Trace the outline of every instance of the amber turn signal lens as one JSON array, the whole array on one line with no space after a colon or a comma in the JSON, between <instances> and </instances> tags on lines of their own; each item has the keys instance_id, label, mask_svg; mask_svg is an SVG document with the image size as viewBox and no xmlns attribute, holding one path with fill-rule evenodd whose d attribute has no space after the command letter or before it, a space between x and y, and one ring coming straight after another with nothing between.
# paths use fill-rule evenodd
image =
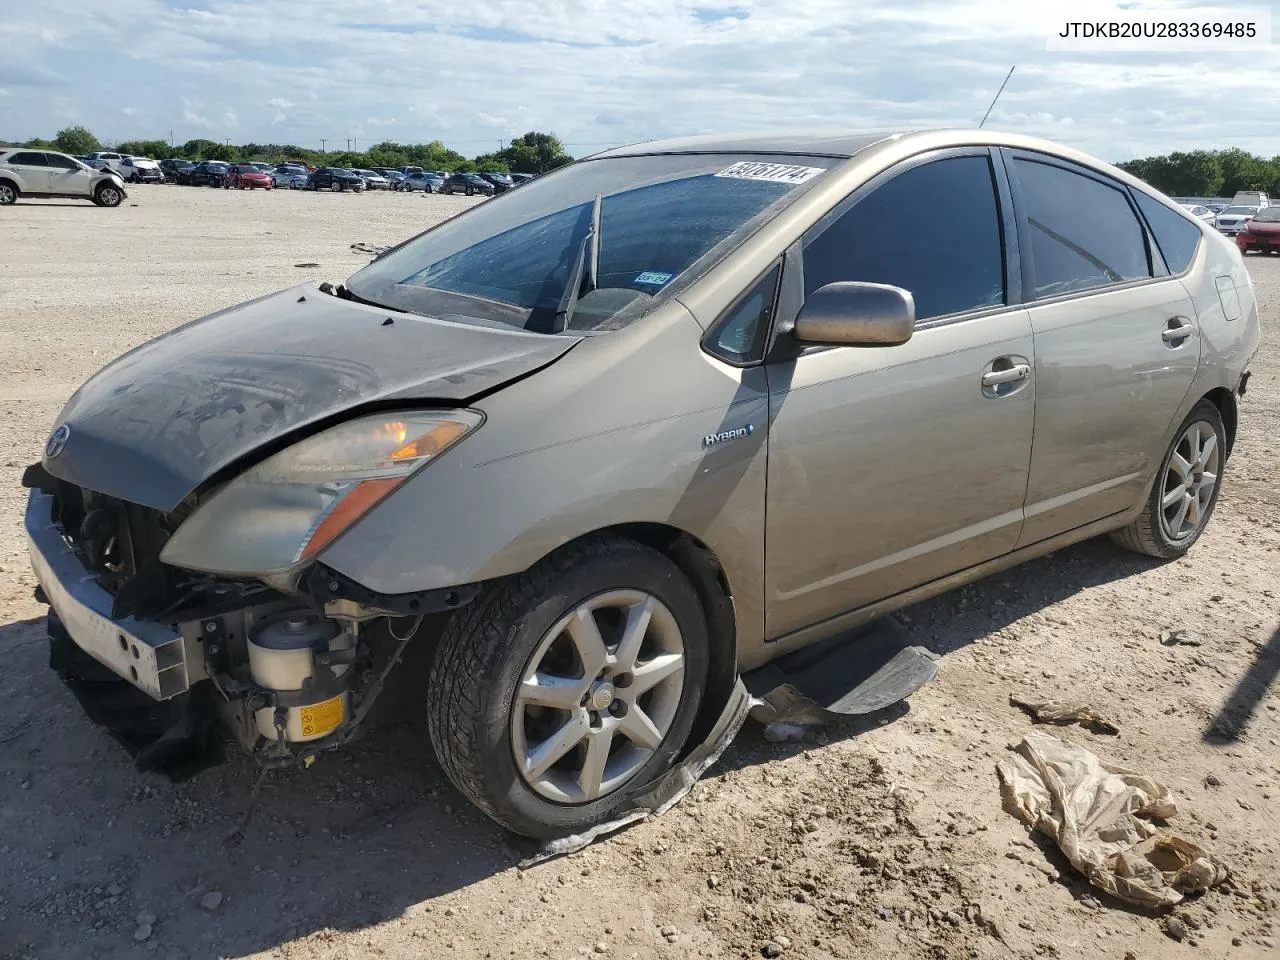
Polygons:
<instances>
[{"instance_id":1,"label":"amber turn signal lens","mask_svg":"<svg viewBox=\"0 0 1280 960\"><path fill-rule=\"evenodd\" d=\"M362 516L401 483L404 478L395 477L365 480L358 483L335 504L316 528L299 555L299 560L305 560L317 553Z\"/></svg>"}]
</instances>

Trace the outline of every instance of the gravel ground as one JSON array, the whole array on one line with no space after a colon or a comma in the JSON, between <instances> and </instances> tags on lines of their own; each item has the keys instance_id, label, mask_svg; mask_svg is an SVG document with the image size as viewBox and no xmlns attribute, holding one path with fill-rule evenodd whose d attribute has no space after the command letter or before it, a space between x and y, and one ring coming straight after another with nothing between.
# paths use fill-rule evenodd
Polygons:
<instances>
[{"instance_id":1,"label":"gravel ground","mask_svg":"<svg viewBox=\"0 0 1280 960\"><path fill-rule=\"evenodd\" d=\"M572 857L518 872L522 850L461 800L439 774L420 726L393 727L306 772L269 779L244 844L222 843L244 805L254 772L239 759L182 785L136 774L123 750L91 724L50 672L21 535L21 467L37 458L60 405L81 381L116 354L189 318L306 279L340 279L368 260L351 242L392 243L473 202L447 197L238 192L142 186L116 211L70 202L23 203L0 214L0 650L9 659L0 680L0 957L97 958L134 957L669 957L1032 957L1280 957L1280 598L1280 358L1273 341L1280 319L1280 260L1249 258L1261 300L1265 335L1223 494L1209 531L1186 560L1161 565L1091 541L912 609L901 618L915 638L943 655L939 677L905 705L867 723L836 725L811 744L768 744L753 724L678 808ZM1176 828L1229 861L1233 881L1161 918L1095 895L1062 859L1001 810L993 763L1030 725L1007 701L1011 693L1084 699L1120 722L1119 736L1066 731L1108 759L1167 781L1180 800ZM1161 632L1182 627L1199 636L1202 646L1162 646Z\"/></svg>"}]
</instances>

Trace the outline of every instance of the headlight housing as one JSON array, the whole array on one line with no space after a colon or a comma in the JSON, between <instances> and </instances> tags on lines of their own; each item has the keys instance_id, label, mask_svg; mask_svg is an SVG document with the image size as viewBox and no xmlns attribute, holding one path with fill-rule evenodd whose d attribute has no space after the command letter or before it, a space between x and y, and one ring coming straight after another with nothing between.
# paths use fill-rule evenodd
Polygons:
<instances>
[{"instance_id":1,"label":"headlight housing","mask_svg":"<svg viewBox=\"0 0 1280 960\"><path fill-rule=\"evenodd\" d=\"M468 410L407 411L367 416L348 421L301 441L264 460L233 479L184 521L162 550L160 559L168 565L215 574L264 577L278 582L310 560L412 475L482 424L482 414Z\"/></svg>"}]
</instances>

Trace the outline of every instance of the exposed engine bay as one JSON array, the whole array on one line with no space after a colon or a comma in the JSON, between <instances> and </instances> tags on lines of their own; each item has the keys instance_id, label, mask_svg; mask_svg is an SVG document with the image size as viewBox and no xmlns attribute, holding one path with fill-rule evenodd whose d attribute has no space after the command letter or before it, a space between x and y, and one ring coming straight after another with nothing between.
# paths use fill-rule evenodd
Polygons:
<instances>
[{"instance_id":1,"label":"exposed engine bay","mask_svg":"<svg viewBox=\"0 0 1280 960\"><path fill-rule=\"evenodd\" d=\"M68 594L51 598L42 587L40 599L49 603L53 666L69 682L90 713L127 743L143 767L181 777L218 759L224 730L264 768L311 763L320 752L343 745L362 730L411 640L422 637L414 656L429 652L431 635L441 613L472 600L475 588L381 598L316 563L289 594L261 583L190 574L159 562L160 549L184 518L180 512L167 513L118 500L54 478L37 465L24 478L46 510L29 512L28 534L43 547L37 555L52 568L40 580ZM129 697L118 688L128 683L143 696ZM45 524L32 523L31 513L47 515Z\"/></svg>"}]
</instances>

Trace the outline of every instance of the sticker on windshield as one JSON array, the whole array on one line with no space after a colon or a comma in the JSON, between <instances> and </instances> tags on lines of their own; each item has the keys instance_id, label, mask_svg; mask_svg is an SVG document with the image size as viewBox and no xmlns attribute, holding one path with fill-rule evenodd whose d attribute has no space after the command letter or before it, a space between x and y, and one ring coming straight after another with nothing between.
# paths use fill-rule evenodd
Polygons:
<instances>
[{"instance_id":1,"label":"sticker on windshield","mask_svg":"<svg viewBox=\"0 0 1280 960\"><path fill-rule=\"evenodd\" d=\"M650 271L646 271L638 275L633 281L634 284L662 285L668 282L674 274L666 272Z\"/></svg>"},{"instance_id":2,"label":"sticker on windshield","mask_svg":"<svg viewBox=\"0 0 1280 960\"><path fill-rule=\"evenodd\" d=\"M753 161L740 161L714 175L720 177L793 184L801 184L823 172L823 168Z\"/></svg>"}]
</instances>

